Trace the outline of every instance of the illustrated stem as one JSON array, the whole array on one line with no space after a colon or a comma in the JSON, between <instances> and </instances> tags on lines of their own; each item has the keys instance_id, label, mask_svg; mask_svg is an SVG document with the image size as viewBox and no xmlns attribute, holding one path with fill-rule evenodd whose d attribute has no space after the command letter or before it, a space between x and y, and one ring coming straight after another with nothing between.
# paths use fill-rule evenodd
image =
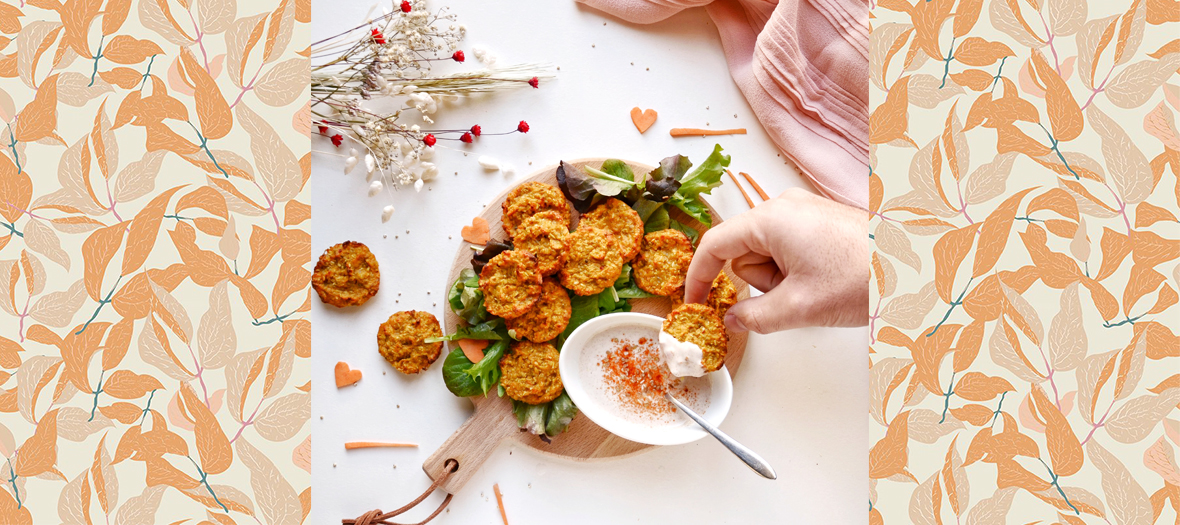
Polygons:
<instances>
[{"instance_id":1,"label":"illustrated stem","mask_svg":"<svg viewBox=\"0 0 1180 525\"><path fill-rule=\"evenodd\" d=\"M118 280L104 299L98 302L98 305L95 311L82 327L74 335L80 335L97 317L105 305L112 302L112 298L117 289L120 282L123 276L119 276Z\"/></svg>"},{"instance_id":2,"label":"illustrated stem","mask_svg":"<svg viewBox=\"0 0 1180 525\"><path fill-rule=\"evenodd\" d=\"M994 93L994 89L998 84L1002 77L1002 69L1007 58L1006 56L1001 58L1001 62L998 69L996 74L993 78L993 84L991 88L991 92Z\"/></svg>"},{"instance_id":3,"label":"illustrated stem","mask_svg":"<svg viewBox=\"0 0 1180 525\"><path fill-rule=\"evenodd\" d=\"M934 335L941 326L946 322L953 311L957 306L961 305L965 296L968 291L970 286L973 281L974 277L972 277L956 300L949 303L950 307L944 316L934 328L930 332L926 334L926 337L930 337Z\"/></svg>"},{"instance_id":4,"label":"illustrated stem","mask_svg":"<svg viewBox=\"0 0 1180 525\"><path fill-rule=\"evenodd\" d=\"M149 398L145 407L142 411L142 416L140 424L141 426L146 421L146 417L150 412L150 406L152 401L154 397L154 394L157 389L153 389L149 394Z\"/></svg>"},{"instance_id":5,"label":"illustrated stem","mask_svg":"<svg viewBox=\"0 0 1180 525\"><path fill-rule=\"evenodd\" d=\"M7 461L8 467L10 471L10 476L8 480L12 487L18 510L22 508L22 504L18 487L16 484L17 476L14 469L10 457Z\"/></svg>"},{"instance_id":6,"label":"illustrated stem","mask_svg":"<svg viewBox=\"0 0 1180 525\"><path fill-rule=\"evenodd\" d=\"M24 237L24 233L17 230L14 224L5 222L0 220L0 226L3 226L8 229L11 233L23 238Z\"/></svg>"},{"instance_id":7,"label":"illustrated stem","mask_svg":"<svg viewBox=\"0 0 1180 525\"><path fill-rule=\"evenodd\" d=\"M98 383L94 392L94 400L91 413L88 421L92 422L95 416L97 408L99 396L102 392L102 382L105 374L105 370L100 371L100 377Z\"/></svg>"},{"instance_id":8,"label":"illustrated stem","mask_svg":"<svg viewBox=\"0 0 1180 525\"><path fill-rule=\"evenodd\" d=\"M11 127L11 123L7 125L10 136L10 142L9 147L12 152L14 161L16 166L18 170L17 175L23 173L22 167L20 162L19 155L16 149L18 142Z\"/></svg>"},{"instance_id":9,"label":"illustrated stem","mask_svg":"<svg viewBox=\"0 0 1180 525\"><path fill-rule=\"evenodd\" d=\"M92 74L88 87L92 87L95 81L97 73L99 61L103 56L102 52L102 48L105 37L103 34L100 38L100 42L94 58L94 62Z\"/></svg>"},{"instance_id":10,"label":"illustrated stem","mask_svg":"<svg viewBox=\"0 0 1180 525\"><path fill-rule=\"evenodd\" d=\"M940 85L940 89L945 87L947 79L949 75L949 66L950 62L954 59L953 52L955 39L953 37L948 51L947 56L944 61L944 76L942 77L942 81Z\"/></svg>"},{"instance_id":11,"label":"illustrated stem","mask_svg":"<svg viewBox=\"0 0 1180 525\"><path fill-rule=\"evenodd\" d=\"M141 92L147 81L150 77L150 71L152 66L154 62L154 58L158 55L153 54L149 59L149 63L145 71L142 76L142 81L141 85L139 89Z\"/></svg>"},{"instance_id":12,"label":"illustrated stem","mask_svg":"<svg viewBox=\"0 0 1180 525\"><path fill-rule=\"evenodd\" d=\"M1051 478L1050 480L1052 484L1058 491L1067 504L1074 510L1076 515L1080 515L1080 512L1074 504L1070 502L1067 495L1064 492L1058 481L1058 475L1045 463L1043 459L1037 458L1045 467L1049 473Z\"/></svg>"},{"instance_id":13,"label":"illustrated stem","mask_svg":"<svg viewBox=\"0 0 1180 525\"><path fill-rule=\"evenodd\" d=\"M190 456L187 456L197 469L200 478L200 482L205 485L206 488L215 501L227 514L229 510L218 498L218 497L207 480L208 474L201 469L200 465L195 462Z\"/></svg>"},{"instance_id":14,"label":"illustrated stem","mask_svg":"<svg viewBox=\"0 0 1180 525\"><path fill-rule=\"evenodd\" d=\"M1001 407L1002 409L1002 404L1006 395L1007 391L1001 393L1001 397L996 409L993 413L993 420L990 427L994 428L995 423L1002 412Z\"/></svg>"},{"instance_id":15,"label":"illustrated stem","mask_svg":"<svg viewBox=\"0 0 1180 525\"><path fill-rule=\"evenodd\" d=\"M229 174L219 164L217 160L208 147L207 143L208 141L206 137L204 137L197 127L190 121L186 121L196 133L200 142L199 146L203 149L214 165L227 179L230 178Z\"/></svg>"},{"instance_id":16,"label":"illustrated stem","mask_svg":"<svg viewBox=\"0 0 1180 525\"><path fill-rule=\"evenodd\" d=\"M945 422L947 414L949 410L949 400L951 396L954 392L953 389L955 374L953 371L950 381L948 385L947 391L944 396L944 408L941 419L939 423Z\"/></svg>"}]
</instances>

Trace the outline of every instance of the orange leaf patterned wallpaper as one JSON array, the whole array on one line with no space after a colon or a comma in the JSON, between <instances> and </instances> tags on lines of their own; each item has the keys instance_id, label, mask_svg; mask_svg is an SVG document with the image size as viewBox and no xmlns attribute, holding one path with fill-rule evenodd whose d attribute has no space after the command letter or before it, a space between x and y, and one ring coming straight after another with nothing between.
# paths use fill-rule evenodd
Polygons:
<instances>
[{"instance_id":1,"label":"orange leaf patterned wallpaper","mask_svg":"<svg viewBox=\"0 0 1180 525\"><path fill-rule=\"evenodd\" d=\"M134 524L175 522L293 524L303 521L310 506L309 372L309 197L304 188L309 175L306 39L310 5L301 0L7 0L0 9L0 317L0 523Z\"/></svg>"},{"instance_id":2,"label":"orange leaf patterned wallpaper","mask_svg":"<svg viewBox=\"0 0 1180 525\"><path fill-rule=\"evenodd\" d=\"M1164 0L916 0L876 0L871 19L872 164L870 232L875 240L871 355L870 522L875 523L1010 523L1117 524L1180 523L1180 472L1175 461L1180 440L1180 342L1178 338L1180 261L1180 136L1177 132L1180 4Z\"/></svg>"}]
</instances>

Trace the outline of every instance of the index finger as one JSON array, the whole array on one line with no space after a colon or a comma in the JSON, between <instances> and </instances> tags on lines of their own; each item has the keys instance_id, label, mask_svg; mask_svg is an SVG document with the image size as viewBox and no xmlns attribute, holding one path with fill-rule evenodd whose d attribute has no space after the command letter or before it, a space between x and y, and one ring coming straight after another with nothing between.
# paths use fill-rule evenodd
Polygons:
<instances>
[{"instance_id":1,"label":"index finger","mask_svg":"<svg viewBox=\"0 0 1180 525\"><path fill-rule=\"evenodd\" d=\"M727 261L751 253L767 254L752 228L752 223L746 217L738 216L707 231L703 236L691 262L686 276L684 302L689 303L701 303L705 300L714 280Z\"/></svg>"}]
</instances>

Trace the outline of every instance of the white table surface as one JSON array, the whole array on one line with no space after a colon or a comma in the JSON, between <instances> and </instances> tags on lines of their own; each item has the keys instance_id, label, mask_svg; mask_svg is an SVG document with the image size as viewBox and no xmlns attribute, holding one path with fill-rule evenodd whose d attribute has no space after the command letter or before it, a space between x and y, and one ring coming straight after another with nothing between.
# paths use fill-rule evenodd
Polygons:
<instances>
[{"instance_id":1,"label":"white table surface","mask_svg":"<svg viewBox=\"0 0 1180 525\"><path fill-rule=\"evenodd\" d=\"M313 255L344 239L364 242L375 252L382 269L381 291L364 306L340 311L313 300L312 360L313 503L309 523L330 524L374 508L393 509L419 494L429 483L421 462L472 414L471 402L452 396L441 382L441 360L420 376L407 377L390 368L376 351L375 328L395 310L419 309L443 316L449 264L461 243L459 232L490 198L515 183L514 178L482 171L475 160L483 153L517 165L516 179L563 158L607 156L654 162L678 152L699 163L718 141L733 158L732 170L753 173L770 195L808 183L780 158L729 75L716 30L703 9L693 9L651 27L626 24L568 0L515 1L451 0L449 4L469 30L462 45L472 66L471 46L484 45L499 55L501 64L549 61L561 70L539 90L521 89L443 109L437 128L464 128L477 123L487 132L512 129L523 118L533 127L529 134L482 138L462 152L440 150L436 158L443 174L419 193L404 188L392 197L397 213L384 225L378 219L388 197L368 198L361 170L343 176L341 157L313 155ZM714 440L657 449L627 459L588 463L552 459L515 444L503 443L435 522L443 524L500 524L492 486L499 482L511 524L571 523L865 523L867 519L868 383L867 328L852 329L805 329L751 338L735 384L734 405L722 429L766 458L780 474L777 481L762 480ZM313 41L358 23L370 7L361 1L313 0ZM670 127L748 127L748 136L670 139ZM708 200L727 218L748 208L729 178ZM342 443L354 440L416 441L420 448L345 451ZM335 389L332 366L342 359L365 374L357 386ZM627 113L634 105L658 110L660 119L645 135L638 134ZM442 498L436 494L403 518L408 522L421 520ZM313 149L334 150L327 140L316 138Z\"/></svg>"}]
</instances>

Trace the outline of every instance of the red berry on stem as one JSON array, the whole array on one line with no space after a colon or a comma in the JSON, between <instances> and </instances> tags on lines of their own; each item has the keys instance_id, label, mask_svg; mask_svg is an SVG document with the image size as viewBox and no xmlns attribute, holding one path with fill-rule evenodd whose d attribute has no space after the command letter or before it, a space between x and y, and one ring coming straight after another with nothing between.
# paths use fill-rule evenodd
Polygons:
<instances>
[{"instance_id":1,"label":"red berry on stem","mask_svg":"<svg viewBox=\"0 0 1180 525\"><path fill-rule=\"evenodd\" d=\"M538 88L539 86L539 81L538 77L532 77L528 82L528 84L534 88Z\"/></svg>"},{"instance_id":2,"label":"red berry on stem","mask_svg":"<svg viewBox=\"0 0 1180 525\"><path fill-rule=\"evenodd\" d=\"M517 130L518 131L522 133L526 133L528 132L530 128L528 122L521 120L518 125Z\"/></svg>"},{"instance_id":3,"label":"red berry on stem","mask_svg":"<svg viewBox=\"0 0 1180 525\"><path fill-rule=\"evenodd\" d=\"M400 9L405 13L409 13L412 9L412 7L409 1L402 1L400 5Z\"/></svg>"},{"instance_id":4,"label":"red berry on stem","mask_svg":"<svg viewBox=\"0 0 1180 525\"><path fill-rule=\"evenodd\" d=\"M428 146L435 146L437 139L433 134L427 134L423 139L424 144Z\"/></svg>"},{"instance_id":5,"label":"red berry on stem","mask_svg":"<svg viewBox=\"0 0 1180 525\"><path fill-rule=\"evenodd\" d=\"M454 60L461 63L465 61L465 55L462 50L458 50L453 53L452 58Z\"/></svg>"},{"instance_id":6,"label":"red berry on stem","mask_svg":"<svg viewBox=\"0 0 1180 525\"><path fill-rule=\"evenodd\" d=\"M478 137L480 136L482 132L482 128L478 125L474 125L470 130L470 131L474 136Z\"/></svg>"},{"instance_id":7,"label":"red berry on stem","mask_svg":"<svg viewBox=\"0 0 1180 525\"><path fill-rule=\"evenodd\" d=\"M331 137L331 142L332 142L334 146L338 147L342 144L343 140L343 136L340 134L336 134Z\"/></svg>"},{"instance_id":8,"label":"red berry on stem","mask_svg":"<svg viewBox=\"0 0 1180 525\"><path fill-rule=\"evenodd\" d=\"M473 141L473 137L471 133L469 132L465 132L460 138L461 142L466 143L472 143Z\"/></svg>"}]
</instances>

